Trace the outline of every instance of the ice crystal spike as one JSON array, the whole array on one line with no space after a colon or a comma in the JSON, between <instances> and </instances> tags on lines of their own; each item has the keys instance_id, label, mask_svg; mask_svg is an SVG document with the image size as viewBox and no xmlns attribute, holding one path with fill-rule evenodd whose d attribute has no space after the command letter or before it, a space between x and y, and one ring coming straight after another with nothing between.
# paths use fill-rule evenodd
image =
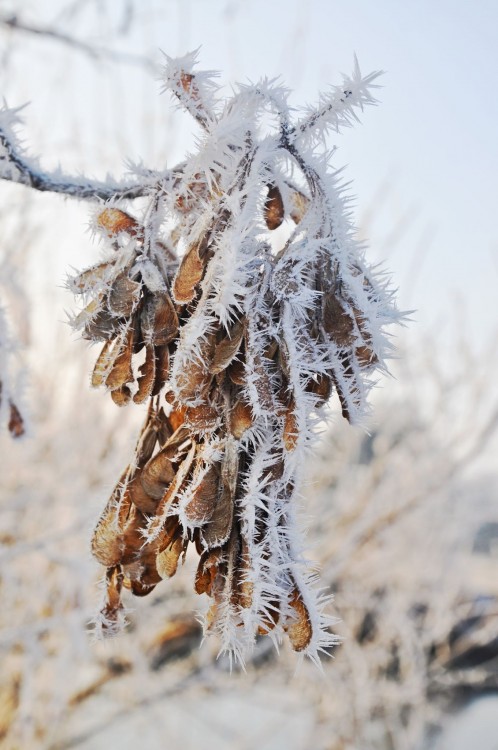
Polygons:
<instances>
[{"instance_id":1,"label":"ice crystal spike","mask_svg":"<svg viewBox=\"0 0 498 750\"><path fill-rule=\"evenodd\" d=\"M102 344L92 376L92 386L107 388L115 404L150 404L134 453L96 527L92 548L95 555L107 568L107 594L99 622L103 631L114 633L123 620L122 594L125 589L141 597L176 572L190 543L200 556L194 586L211 599L204 630L219 635L221 651L244 662L258 635L266 634L277 644L285 635L295 650L315 660L336 643L327 611L328 600L316 587L316 575L302 557L303 540L296 513L317 421L327 415L325 407L336 393L346 420L360 423L367 411L367 397L377 371L383 371L390 348L385 326L400 320L387 279L369 266L354 235L342 179L330 163L333 150L321 147L328 135L354 123L366 105L374 104L375 73L363 78L358 67L301 117L293 120L286 89L275 80L240 86L223 102L213 74L196 71L197 52L176 60L166 58L164 86L201 127L195 152L170 172L138 171L136 185L106 185L51 176L23 153L15 134L16 112L0 111L0 177L98 202L92 225L105 247L105 258L68 282L84 306L72 322L87 340ZM137 195L148 202L141 216L129 205Z\"/></svg>"}]
</instances>

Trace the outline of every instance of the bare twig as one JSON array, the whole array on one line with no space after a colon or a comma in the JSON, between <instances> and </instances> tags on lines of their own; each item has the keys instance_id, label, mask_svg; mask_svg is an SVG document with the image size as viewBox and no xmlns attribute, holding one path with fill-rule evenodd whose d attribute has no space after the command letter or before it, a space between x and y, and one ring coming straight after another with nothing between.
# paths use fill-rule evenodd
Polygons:
<instances>
[{"instance_id":1,"label":"bare twig","mask_svg":"<svg viewBox=\"0 0 498 750\"><path fill-rule=\"evenodd\" d=\"M158 73L158 66L150 59L143 55L118 51L103 47L93 45L49 26L38 26L26 23L15 14L10 16L0 16L0 25L11 30L35 36L59 43L84 54L97 61L107 59L113 62L142 67L154 74Z\"/></svg>"}]
</instances>

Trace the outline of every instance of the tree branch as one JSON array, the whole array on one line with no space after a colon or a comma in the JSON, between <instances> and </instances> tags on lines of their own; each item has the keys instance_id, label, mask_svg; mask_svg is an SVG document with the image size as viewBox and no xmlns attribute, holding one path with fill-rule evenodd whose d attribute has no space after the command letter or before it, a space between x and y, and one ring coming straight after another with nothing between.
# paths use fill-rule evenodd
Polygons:
<instances>
[{"instance_id":1,"label":"tree branch","mask_svg":"<svg viewBox=\"0 0 498 750\"><path fill-rule=\"evenodd\" d=\"M41 192L50 192L62 194L84 200L93 200L98 199L106 201L111 200L135 199L149 194L152 188L176 178L181 171L181 164L173 170L162 172L149 171L144 174L143 180L130 183L92 180L65 175L57 173L52 174L42 171L36 162L25 157L9 125L0 122L0 179L21 184ZM15 111L2 110L4 115L10 116L12 122L16 121Z\"/></svg>"}]
</instances>

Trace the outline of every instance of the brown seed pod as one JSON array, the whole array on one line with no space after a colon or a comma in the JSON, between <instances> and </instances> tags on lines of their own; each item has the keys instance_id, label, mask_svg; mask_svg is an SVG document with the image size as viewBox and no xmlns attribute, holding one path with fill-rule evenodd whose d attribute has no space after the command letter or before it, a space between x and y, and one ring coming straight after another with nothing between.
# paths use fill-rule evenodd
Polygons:
<instances>
[{"instance_id":1,"label":"brown seed pod","mask_svg":"<svg viewBox=\"0 0 498 750\"><path fill-rule=\"evenodd\" d=\"M282 223L285 217L283 199L279 189L276 185L272 184L268 186L268 194L265 202L264 211L264 216L267 227L271 230L277 229Z\"/></svg>"},{"instance_id":2,"label":"brown seed pod","mask_svg":"<svg viewBox=\"0 0 498 750\"><path fill-rule=\"evenodd\" d=\"M199 398L206 395L210 387L213 380L213 376L209 369L214 355L216 339L216 332L212 332L200 343L198 356L190 360L187 367L177 374L176 379L176 387L179 399L186 404L192 401L197 402Z\"/></svg>"},{"instance_id":3,"label":"brown seed pod","mask_svg":"<svg viewBox=\"0 0 498 750\"><path fill-rule=\"evenodd\" d=\"M131 508L131 498L125 495L124 488L129 471L127 467L114 489L100 517L93 534L91 546L92 553L99 562L106 566L118 565L121 560L124 547L123 532Z\"/></svg>"},{"instance_id":4,"label":"brown seed pod","mask_svg":"<svg viewBox=\"0 0 498 750\"><path fill-rule=\"evenodd\" d=\"M217 408L209 404L200 404L199 406L189 407L185 410L185 425L191 428L195 431L209 431L215 429L219 421L219 412Z\"/></svg>"},{"instance_id":5,"label":"brown seed pod","mask_svg":"<svg viewBox=\"0 0 498 750\"><path fill-rule=\"evenodd\" d=\"M191 469L197 446L192 442L192 446L176 471L176 473L167 490L161 499L156 509L156 516L150 519L148 526L148 537L152 541L158 538L166 521L170 507L175 500L179 492Z\"/></svg>"},{"instance_id":6,"label":"brown seed pod","mask_svg":"<svg viewBox=\"0 0 498 750\"><path fill-rule=\"evenodd\" d=\"M159 581L153 584L148 584L144 583L141 579L129 578L125 577L127 572L126 566L123 571L125 575L123 582L123 586L131 591L132 595L139 597L143 597L149 595L154 589L158 582L162 579L158 575Z\"/></svg>"},{"instance_id":7,"label":"brown seed pod","mask_svg":"<svg viewBox=\"0 0 498 750\"><path fill-rule=\"evenodd\" d=\"M240 348L243 339L245 327L244 321L237 321L230 331L229 335L216 344L213 359L209 369L212 374L217 374L225 370L235 358Z\"/></svg>"},{"instance_id":8,"label":"brown seed pod","mask_svg":"<svg viewBox=\"0 0 498 750\"><path fill-rule=\"evenodd\" d=\"M291 190L290 192L291 210L290 215L293 221L297 224L301 222L308 208L310 200L303 193L297 190Z\"/></svg>"},{"instance_id":9,"label":"brown seed pod","mask_svg":"<svg viewBox=\"0 0 498 750\"><path fill-rule=\"evenodd\" d=\"M355 348L355 354L361 367L366 368L372 367L378 363L378 359L376 355L373 351L371 347L365 344Z\"/></svg>"},{"instance_id":10,"label":"brown seed pod","mask_svg":"<svg viewBox=\"0 0 498 750\"><path fill-rule=\"evenodd\" d=\"M182 424L175 431L164 444L162 451L167 458L176 463L191 447L192 443L192 437L189 429Z\"/></svg>"},{"instance_id":11,"label":"brown seed pod","mask_svg":"<svg viewBox=\"0 0 498 750\"><path fill-rule=\"evenodd\" d=\"M160 500L168 487L173 480L175 475L175 470L164 448L148 461L141 474L140 481L142 486L147 495L156 500Z\"/></svg>"},{"instance_id":12,"label":"brown seed pod","mask_svg":"<svg viewBox=\"0 0 498 750\"><path fill-rule=\"evenodd\" d=\"M202 528L202 537L204 545L208 550L223 545L229 537L232 528L234 509L234 499L228 487L224 486L218 496L216 502L213 512L208 524Z\"/></svg>"},{"instance_id":13,"label":"brown seed pod","mask_svg":"<svg viewBox=\"0 0 498 750\"><path fill-rule=\"evenodd\" d=\"M184 551L185 547L185 543L180 534L173 540L171 544L162 551L157 554L156 559L156 565L158 573L162 578L170 578L175 575L180 557Z\"/></svg>"},{"instance_id":14,"label":"brown seed pod","mask_svg":"<svg viewBox=\"0 0 498 750\"><path fill-rule=\"evenodd\" d=\"M121 407L125 406L130 402L131 398L131 391L127 385L120 386L121 387L111 391L111 397L113 401L117 406Z\"/></svg>"},{"instance_id":15,"label":"brown seed pod","mask_svg":"<svg viewBox=\"0 0 498 750\"><path fill-rule=\"evenodd\" d=\"M201 280L204 272L205 265L199 254L200 244L195 244L189 248L183 257L172 285L172 290L175 301L179 304L187 304L192 301L195 295L195 289Z\"/></svg>"},{"instance_id":16,"label":"brown seed pod","mask_svg":"<svg viewBox=\"0 0 498 750\"><path fill-rule=\"evenodd\" d=\"M97 359L92 373L91 382L92 387L98 387L104 384L105 380L109 373L115 358L117 356L117 352L111 349L112 341L106 341Z\"/></svg>"},{"instance_id":17,"label":"brown seed pod","mask_svg":"<svg viewBox=\"0 0 498 750\"><path fill-rule=\"evenodd\" d=\"M188 407L181 405L177 405L171 412L169 416L169 421L173 430L176 432L185 422L185 415Z\"/></svg>"},{"instance_id":18,"label":"brown seed pod","mask_svg":"<svg viewBox=\"0 0 498 750\"><path fill-rule=\"evenodd\" d=\"M229 428L231 433L235 439L239 440L244 434L253 424L253 418L251 406L246 402L239 399L233 406L230 411L229 422Z\"/></svg>"},{"instance_id":19,"label":"brown seed pod","mask_svg":"<svg viewBox=\"0 0 498 750\"><path fill-rule=\"evenodd\" d=\"M205 550L201 555L195 577L194 588L197 594L205 593L211 596L214 582L219 572L224 560L224 551L220 548L215 548L211 550Z\"/></svg>"},{"instance_id":20,"label":"brown seed pod","mask_svg":"<svg viewBox=\"0 0 498 750\"><path fill-rule=\"evenodd\" d=\"M295 405L293 399L286 408L285 415L284 424L283 439L284 445L287 451L292 452L295 448L297 444L299 433L297 418L295 412Z\"/></svg>"},{"instance_id":21,"label":"brown seed pod","mask_svg":"<svg viewBox=\"0 0 498 750\"><path fill-rule=\"evenodd\" d=\"M119 612L122 608L121 597L121 593L123 582L123 575L120 566L112 566L106 572L106 598L101 613L103 620L102 626L104 630L111 628L118 620Z\"/></svg>"},{"instance_id":22,"label":"brown seed pod","mask_svg":"<svg viewBox=\"0 0 498 750\"><path fill-rule=\"evenodd\" d=\"M143 515L134 504L131 504L129 516L124 527L123 536L124 547L122 557L120 561L121 564L128 564L133 562L140 558L143 544L143 536L142 532L144 527L145 520ZM132 497L132 488L129 484L125 491Z\"/></svg>"},{"instance_id":23,"label":"brown seed pod","mask_svg":"<svg viewBox=\"0 0 498 750\"><path fill-rule=\"evenodd\" d=\"M69 287L74 294L85 294L93 290L96 285L102 284L109 274L114 265L109 262L104 262L95 265L83 271L73 278L69 280Z\"/></svg>"},{"instance_id":24,"label":"brown seed pod","mask_svg":"<svg viewBox=\"0 0 498 750\"><path fill-rule=\"evenodd\" d=\"M304 603L298 588L296 586L293 591L290 603L291 608L294 610L295 618L285 628L289 637L292 647L297 653L305 649L311 641L313 633L308 611Z\"/></svg>"},{"instance_id":25,"label":"brown seed pod","mask_svg":"<svg viewBox=\"0 0 498 750\"><path fill-rule=\"evenodd\" d=\"M72 324L75 329L78 329L84 326L86 331L86 326L98 316L102 311L104 300L103 295L99 295L95 298L90 300L90 301L80 312L75 318Z\"/></svg>"},{"instance_id":26,"label":"brown seed pod","mask_svg":"<svg viewBox=\"0 0 498 750\"><path fill-rule=\"evenodd\" d=\"M191 499L185 508L185 514L189 522L193 524L202 524L208 522L212 517L217 501L220 490L219 483L220 476L218 465L213 465L208 468L201 480L193 491Z\"/></svg>"},{"instance_id":27,"label":"brown seed pod","mask_svg":"<svg viewBox=\"0 0 498 750\"><path fill-rule=\"evenodd\" d=\"M194 589L197 594L200 595L204 593L210 595L212 581L210 571L204 568L204 561L202 556L198 564L194 581Z\"/></svg>"},{"instance_id":28,"label":"brown seed pod","mask_svg":"<svg viewBox=\"0 0 498 750\"><path fill-rule=\"evenodd\" d=\"M131 363L133 354L134 342L134 332L132 328L128 328L119 339L117 339L112 350L118 352L110 371L105 380L106 386L112 390L118 389L130 382L133 382L134 376Z\"/></svg>"},{"instance_id":29,"label":"brown seed pod","mask_svg":"<svg viewBox=\"0 0 498 750\"><path fill-rule=\"evenodd\" d=\"M114 339L120 332L123 321L111 315L108 311L100 310L89 320L85 324L83 332L83 338L92 341L108 341ZM74 327L78 327L76 321Z\"/></svg>"},{"instance_id":30,"label":"brown seed pod","mask_svg":"<svg viewBox=\"0 0 498 750\"><path fill-rule=\"evenodd\" d=\"M167 345L155 346L155 353L156 361L155 365L156 375L155 381L151 395L154 396L158 395L166 383L169 377L169 366L170 364L169 349Z\"/></svg>"},{"instance_id":31,"label":"brown seed pod","mask_svg":"<svg viewBox=\"0 0 498 750\"><path fill-rule=\"evenodd\" d=\"M155 512L158 502L158 498L155 498L148 493L144 488L142 483L143 469L138 469L132 479L129 481L128 488L132 502L139 511L144 514L152 514Z\"/></svg>"},{"instance_id":32,"label":"brown seed pod","mask_svg":"<svg viewBox=\"0 0 498 750\"><path fill-rule=\"evenodd\" d=\"M136 465L140 468L142 468L152 456L156 443L159 438L159 432L160 426L156 420L149 420L146 424L139 437L135 451L135 455Z\"/></svg>"},{"instance_id":33,"label":"brown seed pod","mask_svg":"<svg viewBox=\"0 0 498 750\"><path fill-rule=\"evenodd\" d=\"M9 400L9 415L8 428L10 435L14 438L18 438L25 434L25 427L23 418L19 410L13 401Z\"/></svg>"},{"instance_id":34,"label":"brown seed pod","mask_svg":"<svg viewBox=\"0 0 498 750\"><path fill-rule=\"evenodd\" d=\"M129 317L138 304L141 287L140 283L136 282L129 278L127 271L122 271L114 280L111 286L108 296L108 309L113 315L118 316Z\"/></svg>"},{"instance_id":35,"label":"brown seed pod","mask_svg":"<svg viewBox=\"0 0 498 750\"><path fill-rule=\"evenodd\" d=\"M252 358L252 366L256 375L254 381L254 385L260 406L269 411L274 411L275 407L273 394L270 377L266 365L267 361L259 351L255 341L255 331L250 328L246 334L245 339L246 357L249 362Z\"/></svg>"},{"instance_id":36,"label":"brown seed pod","mask_svg":"<svg viewBox=\"0 0 498 750\"><path fill-rule=\"evenodd\" d=\"M157 346L162 346L168 344L177 337L179 324L178 316L175 308L170 296L166 291L156 293L147 295L140 316L140 324L144 342L153 344Z\"/></svg>"},{"instance_id":37,"label":"brown seed pod","mask_svg":"<svg viewBox=\"0 0 498 750\"><path fill-rule=\"evenodd\" d=\"M227 373L229 378L233 384L238 385L244 386L246 382L245 377L245 370L244 361L239 359L234 359L231 363L227 369Z\"/></svg>"},{"instance_id":38,"label":"brown seed pod","mask_svg":"<svg viewBox=\"0 0 498 750\"><path fill-rule=\"evenodd\" d=\"M316 379L311 379L308 383L306 389L307 391L316 395L319 403L328 401L332 394L333 384L331 377L329 375L320 373L316 375Z\"/></svg>"},{"instance_id":39,"label":"brown seed pod","mask_svg":"<svg viewBox=\"0 0 498 750\"><path fill-rule=\"evenodd\" d=\"M348 347L352 345L354 341L354 323L352 318L346 311L342 303L334 293L330 291L324 293L322 297L322 317L324 330L339 347Z\"/></svg>"},{"instance_id":40,"label":"brown seed pod","mask_svg":"<svg viewBox=\"0 0 498 750\"><path fill-rule=\"evenodd\" d=\"M147 400L152 394L156 378L156 356L154 347L149 343L146 347L146 356L145 360L139 369L140 373L140 377L137 378L138 389L134 395L133 398L134 403L140 404Z\"/></svg>"},{"instance_id":41,"label":"brown seed pod","mask_svg":"<svg viewBox=\"0 0 498 750\"><path fill-rule=\"evenodd\" d=\"M96 221L97 226L105 230L109 236L115 236L121 232L125 232L131 236L139 236L142 232L142 228L135 219L125 212L117 208L109 208L104 209L98 216Z\"/></svg>"}]
</instances>

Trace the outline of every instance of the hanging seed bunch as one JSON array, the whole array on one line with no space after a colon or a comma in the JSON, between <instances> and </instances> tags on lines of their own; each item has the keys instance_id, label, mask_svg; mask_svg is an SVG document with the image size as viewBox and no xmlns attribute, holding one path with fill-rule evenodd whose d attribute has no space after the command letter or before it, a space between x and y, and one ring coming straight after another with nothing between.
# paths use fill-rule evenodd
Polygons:
<instances>
[{"instance_id":1,"label":"hanging seed bunch","mask_svg":"<svg viewBox=\"0 0 498 750\"><path fill-rule=\"evenodd\" d=\"M104 261L69 280L72 290L83 297L86 305L73 322L85 338L101 344L91 384L107 388L115 404L148 403L147 417L130 463L123 473L99 521L92 542L93 553L106 568L106 598L99 622L104 631L115 632L123 618L122 589L146 596L162 579L174 576L190 545L198 555L194 589L210 598L204 629L221 637L221 650L243 661L258 635L267 634L277 643L286 635L294 649L316 659L336 642L325 607L328 599L316 587L316 574L302 556L302 540L296 517L307 460L323 410L335 392L346 420L361 421L374 371L382 369L389 347L383 327L399 318L387 280L366 265L363 249L354 239L342 185L321 143L328 134L354 122L357 110L375 101L370 93L377 73L362 79L359 69L293 123L289 118L288 92L271 80L239 87L230 99L218 101L214 74L194 72L195 54L165 64L165 85L202 128L194 155L148 188L148 205L141 219L117 202L98 207L93 224L106 245Z\"/></svg>"}]
</instances>

